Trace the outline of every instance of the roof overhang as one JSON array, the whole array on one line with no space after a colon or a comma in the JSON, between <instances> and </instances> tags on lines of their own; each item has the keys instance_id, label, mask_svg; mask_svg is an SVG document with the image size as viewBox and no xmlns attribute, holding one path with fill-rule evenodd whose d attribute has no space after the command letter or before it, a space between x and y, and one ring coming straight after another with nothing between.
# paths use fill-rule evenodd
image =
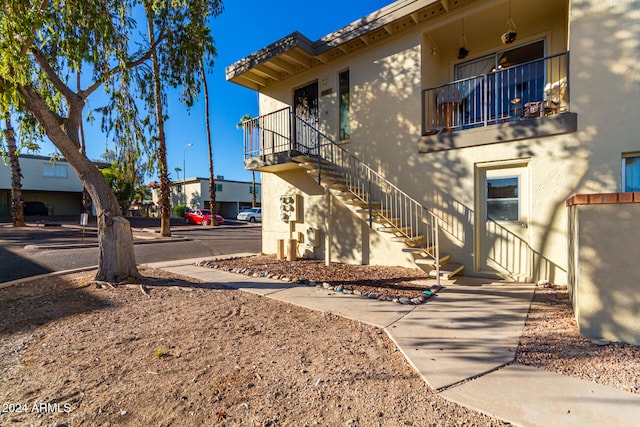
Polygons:
<instances>
[{"instance_id":1,"label":"roof overhang","mask_svg":"<svg viewBox=\"0 0 640 427\"><path fill-rule=\"evenodd\" d=\"M320 65L328 63L371 45L385 40L424 22L438 18L454 9L464 6L478 0L399 0L361 19L314 42L297 31L240 60L226 68L226 79L238 84L257 91L295 75Z\"/></svg>"}]
</instances>

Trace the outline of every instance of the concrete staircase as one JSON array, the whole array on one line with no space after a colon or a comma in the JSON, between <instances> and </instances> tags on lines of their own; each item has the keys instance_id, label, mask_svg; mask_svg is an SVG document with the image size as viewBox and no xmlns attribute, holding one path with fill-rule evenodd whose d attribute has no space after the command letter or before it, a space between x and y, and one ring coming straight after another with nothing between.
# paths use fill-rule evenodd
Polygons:
<instances>
[{"instance_id":1,"label":"concrete staircase","mask_svg":"<svg viewBox=\"0 0 640 427\"><path fill-rule=\"evenodd\" d=\"M320 185L328 189L335 197L339 199L356 215L368 221L371 228L384 235L391 241L399 242L404 245L402 251L413 255L415 264L431 276L449 279L463 270L464 265L451 263L451 255L439 254L438 239L434 234L438 233L438 226L432 227L423 227L425 231L431 231L432 236L426 236L415 230L416 221L401 215L395 215L399 210L392 207L402 205L401 201L389 199L390 195L370 191L370 183L364 186L348 174L344 174L344 165L337 164L324 159L320 156L306 155L299 155L291 158L296 162L318 181ZM404 192L398 192L396 197L409 198ZM427 217L435 223L439 220L429 213ZM353 171L352 167L348 168Z\"/></svg>"}]
</instances>

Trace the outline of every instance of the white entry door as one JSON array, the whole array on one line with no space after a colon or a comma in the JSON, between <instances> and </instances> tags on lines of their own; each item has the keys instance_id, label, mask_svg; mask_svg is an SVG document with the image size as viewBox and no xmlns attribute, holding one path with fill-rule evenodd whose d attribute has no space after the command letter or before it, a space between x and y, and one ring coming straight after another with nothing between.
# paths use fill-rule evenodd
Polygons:
<instances>
[{"instance_id":1,"label":"white entry door","mask_svg":"<svg viewBox=\"0 0 640 427\"><path fill-rule=\"evenodd\" d=\"M521 162L512 164L482 165L476 168L476 256L476 270L482 273L496 274L514 280L531 280L532 254L529 244L529 165Z\"/></svg>"}]
</instances>

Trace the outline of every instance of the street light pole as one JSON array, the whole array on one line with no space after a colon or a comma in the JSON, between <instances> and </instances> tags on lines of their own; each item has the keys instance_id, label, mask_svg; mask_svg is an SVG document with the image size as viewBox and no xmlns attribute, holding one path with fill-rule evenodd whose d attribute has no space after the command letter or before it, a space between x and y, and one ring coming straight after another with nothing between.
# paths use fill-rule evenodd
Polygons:
<instances>
[{"instance_id":1,"label":"street light pole","mask_svg":"<svg viewBox=\"0 0 640 427\"><path fill-rule=\"evenodd\" d=\"M194 143L189 143L184 147L183 154L183 191L184 203L186 206L186 154L186 149L194 145L192 144Z\"/></svg>"}]
</instances>

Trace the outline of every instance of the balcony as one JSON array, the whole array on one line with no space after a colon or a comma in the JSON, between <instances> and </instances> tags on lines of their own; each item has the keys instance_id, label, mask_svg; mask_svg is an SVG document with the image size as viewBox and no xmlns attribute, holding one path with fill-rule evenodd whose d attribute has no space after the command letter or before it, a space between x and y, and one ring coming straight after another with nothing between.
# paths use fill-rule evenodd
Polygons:
<instances>
[{"instance_id":1,"label":"balcony","mask_svg":"<svg viewBox=\"0 0 640 427\"><path fill-rule=\"evenodd\" d=\"M570 114L569 91L570 86L569 65L569 52L559 54L505 68L495 67L488 73L427 89L422 92L423 118L419 152L436 151L565 133L575 131L577 126L575 114Z\"/></svg>"},{"instance_id":2,"label":"balcony","mask_svg":"<svg viewBox=\"0 0 640 427\"><path fill-rule=\"evenodd\" d=\"M245 169L266 172L280 172L292 169L299 169L299 164L293 159L303 155L317 156L320 146L331 142L330 138L325 135L315 127L294 114L289 106L280 110L243 122Z\"/></svg>"}]
</instances>

